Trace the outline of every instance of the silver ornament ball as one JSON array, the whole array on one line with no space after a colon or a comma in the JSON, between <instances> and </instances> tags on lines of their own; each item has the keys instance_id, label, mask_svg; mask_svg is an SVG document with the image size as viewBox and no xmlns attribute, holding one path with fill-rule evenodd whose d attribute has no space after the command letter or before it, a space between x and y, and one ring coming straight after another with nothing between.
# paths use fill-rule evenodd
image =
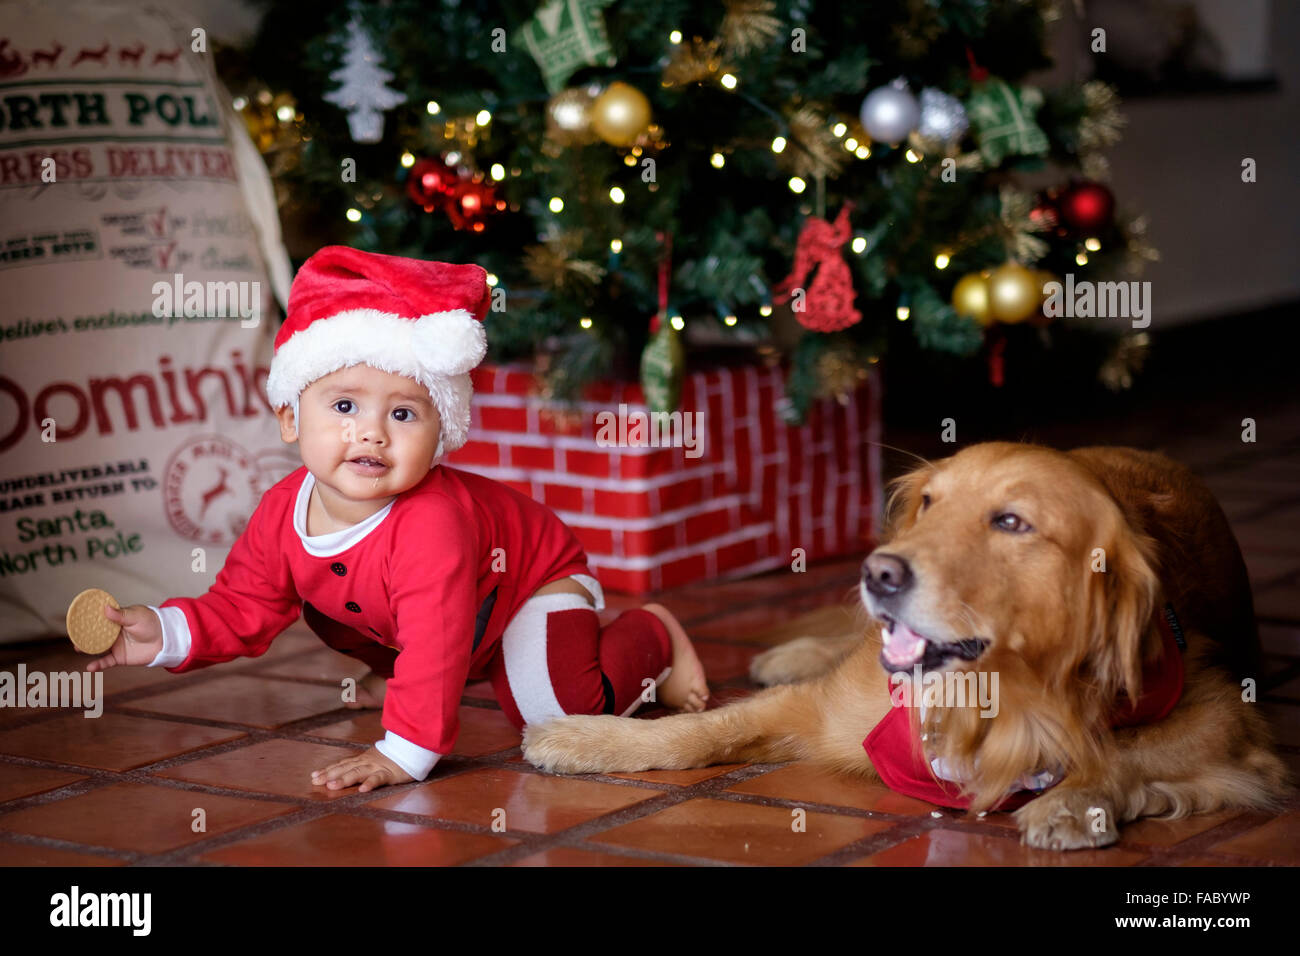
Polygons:
<instances>
[{"instance_id":1,"label":"silver ornament ball","mask_svg":"<svg viewBox=\"0 0 1300 956\"><path fill-rule=\"evenodd\" d=\"M926 88L921 91L920 104L920 117L917 129L918 134L925 139L947 144L959 140L969 128L969 120L965 109L960 100L935 88Z\"/></svg>"},{"instance_id":2,"label":"silver ornament ball","mask_svg":"<svg viewBox=\"0 0 1300 956\"><path fill-rule=\"evenodd\" d=\"M862 126L873 140L894 144L903 140L918 124L920 117L920 107L915 96L899 80L890 85L877 88L867 95L862 104L860 114Z\"/></svg>"}]
</instances>

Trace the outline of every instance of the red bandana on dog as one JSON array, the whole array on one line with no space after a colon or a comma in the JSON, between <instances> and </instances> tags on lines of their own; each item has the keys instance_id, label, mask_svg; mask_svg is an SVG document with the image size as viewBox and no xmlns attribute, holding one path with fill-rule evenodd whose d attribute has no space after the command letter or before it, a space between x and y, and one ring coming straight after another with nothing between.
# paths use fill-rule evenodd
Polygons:
<instances>
[{"instance_id":1,"label":"red bandana on dog","mask_svg":"<svg viewBox=\"0 0 1300 956\"><path fill-rule=\"evenodd\" d=\"M962 794L957 786L938 778L928 763L920 742L913 732L907 706L893 706L862 743L877 773L890 790L953 809L969 809L971 798ZM1165 613L1156 615L1162 638L1162 655L1152 664L1144 666L1142 674L1142 693L1134 706L1123 697L1116 703L1112 724L1116 728L1157 722L1173 710L1181 696L1184 680L1181 648L1185 645L1171 607ZM1015 810L1060 779L1049 771L1021 781L1027 788L1011 793L996 805L997 810Z\"/></svg>"}]
</instances>

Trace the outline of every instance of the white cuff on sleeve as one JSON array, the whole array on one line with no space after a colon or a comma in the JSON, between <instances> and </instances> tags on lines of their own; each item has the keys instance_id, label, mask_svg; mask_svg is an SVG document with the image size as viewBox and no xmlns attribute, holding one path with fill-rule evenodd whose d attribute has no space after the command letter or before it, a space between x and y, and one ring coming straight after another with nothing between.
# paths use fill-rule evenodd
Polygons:
<instances>
[{"instance_id":1,"label":"white cuff on sleeve","mask_svg":"<svg viewBox=\"0 0 1300 956\"><path fill-rule=\"evenodd\" d=\"M375 743L376 749L399 766L416 781L425 779L442 755L417 745L389 730L384 739Z\"/></svg>"},{"instance_id":2,"label":"white cuff on sleeve","mask_svg":"<svg viewBox=\"0 0 1300 956\"><path fill-rule=\"evenodd\" d=\"M153 667L174 667L184 662L189 657L192 639L185 614L179 607L157 607L149 605L149 608L158 616L163 633L163 648L148 666Z\"/></svg>"}]
</instances>

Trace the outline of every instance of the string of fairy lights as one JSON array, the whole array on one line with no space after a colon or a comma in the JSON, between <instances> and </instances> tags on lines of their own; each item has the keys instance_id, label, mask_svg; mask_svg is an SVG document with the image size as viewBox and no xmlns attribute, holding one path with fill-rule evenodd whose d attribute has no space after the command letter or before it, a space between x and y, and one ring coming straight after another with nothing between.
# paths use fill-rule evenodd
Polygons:
<instances>
[{"instance_id":1,"label":"string of fairy lights","mask_svg":"<svg viewBox=\"0 0 1300 956\"><path fill-rule=\"evenodd\" d=\"M647 150L664 145L657 127L649 122L650 104L643 94L628 84L612 83L599 95L597 86L587 87L588 99L595 103L618 87L619 101L613 105L623 124L645 127L625 129L617 136L602 136L611 146L624 151L623 164L634 167ZM455 147L441 157L450 167L469 166L467 153L480 139L490 136L494 116L486 106L470 116L447 118L439 101L429 98L424 106L427 116L441 120L444 140ZM901 149L903 159L910 164L923 163L926 154L911 142L874 143L861 122L828 116L823 125L850 160L865 161L882 154L877 152L881 146ZM254 100L241 96L233 100L234 107L250 122L253 109L269 115L282 127L295 128L300 141L307 141L301 127L304 117L285 93L275 97L262 90ZM746 100L770 115L778 128L767 145L772 156L781 157L793 149L808 149L793 132L788 118L747 96ZM824 170L815 176L795 173L786 178L786 187L795 195L803 195L815 183L818 212L823 202ZM742 83L733 67L695 78L697 84L710 80L725 92L740 93ZM347 206L342 215L352 224L364 223L376 197L358 194L358 203ZM522 169L495 162L486 170L485 179L495 184L522 175ZM1089 262L1089 253L1099 253L1103 244L1097 235L1080 239L1074 261L1081 267ZM939 245L932 258L935 271L946 270L957 253L950 245ZM622 186L611 185L604 194L614 206L625 206L630 196ZM855 232L848 247L858 257L867 253L871 243L863 232ZM565 196L556 194L545 197L545 209L557 217L566 209ZM727 168L727 152L718 147L709 154L709 166L720 171ZM902 293L894 313L899 321L908 321L912 312L906 293ZM401 151L398 164L409 174L419 159L410 148ZM614 263L623 248L623 238L614 235L607 244ZM725 326L735 326L740 321L733 310L722 307L719 317ZM684 40L681 30L674 30L667 36L670 47L680 47ZM675 311L667 317L674 329L682 330L687 322ZM757 307L758 316L768 318L773 312L770 300ZM577 321L581 329L592 328L591 316L580 316ZM519 209L518 204L497 201L497 208ZM494 288L501 281L494 273L487 279ZM472 224L476 231L483 229L482 221ZM655 135L647 142L646 133L651 128ZM986 270L979 275L987 281L990 273Z\"/></svg>"}]
</instances>

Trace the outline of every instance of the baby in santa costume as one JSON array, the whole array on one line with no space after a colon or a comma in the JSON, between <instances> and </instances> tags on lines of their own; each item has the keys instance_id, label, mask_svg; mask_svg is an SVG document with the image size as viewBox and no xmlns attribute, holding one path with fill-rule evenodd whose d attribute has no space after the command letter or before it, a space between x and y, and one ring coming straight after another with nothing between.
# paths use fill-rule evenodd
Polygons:
<instances>
[{"instance_id":1,"label":"baby in santa costume","mask_svg":"<svg viewBox=\"0 0 1300 956\"><path fill-rule=\"evenodd\" d=\"M385 737L366 751L313 772L312 782L335 789L360 783L360 790L423 779L456 742L460 701L466 682L488 678L506 715L519 727L569 714L632 714L651 692L669 708L703 710L708 694L703 668L681 626L660 604L627 611L602 629L603 594L572 531L544 506L498 482L439 464L442 454L465 444L470 419L471 371L483 358L489 293L483 268L372 254L337 246L322 249L305 263L292 285L286 321L278 334L266 389L286 442L298 442L304 465L266 492L207 594L104 611L124 629L112 649L87 667L93 671L120 664L160 665L177 674L243 656L259 656L299 615L326 644L370 666L353 706L382 706Z\"/></svg>"}]
</instances>

